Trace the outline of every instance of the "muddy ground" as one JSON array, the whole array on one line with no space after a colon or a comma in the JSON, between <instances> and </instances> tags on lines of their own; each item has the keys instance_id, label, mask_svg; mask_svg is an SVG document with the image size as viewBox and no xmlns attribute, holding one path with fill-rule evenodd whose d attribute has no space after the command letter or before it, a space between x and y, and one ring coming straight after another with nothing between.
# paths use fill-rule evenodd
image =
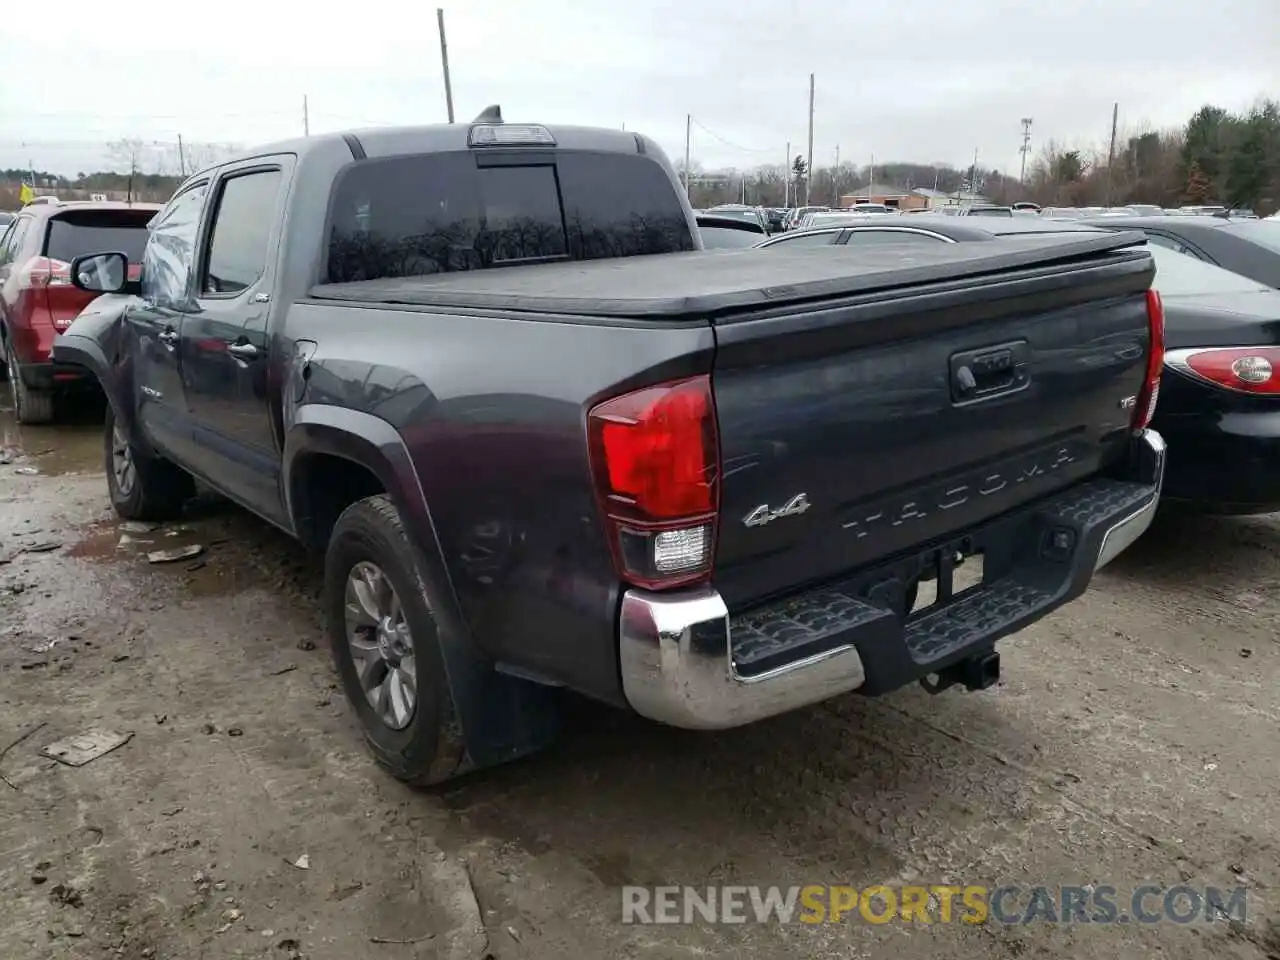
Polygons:
<instances>
[{"instance_id":1,"label":"muddy ground","mask_svg":"<svg viewBox=\"0 0 1280 960\"><path fill-rule=\"evenodd\" d=\"M1088 596L1003 644L1004 680L995 690L931 697L916 687L873 702L853 696L727 734L699 735L663 729L591 704L569 700L570 732L556 750L430 793L405 789L371 765L334 679L316 616L317 570L286 538L236 508L208 499L179 527L125 534L106 508L98 415L91 407L65 426L25 430L0 422L0 640L0 749L34 728L0 763L0 957L259 958L345 960L451 957L538 958L849 957L1280 958L1280 813L1276 804L1280 749L1280 519L1166 521L1097 580ZM1249 914L1245 924L1059 925L622 926L621 884L871 883L912 881L980 884L1247 885ZM42 746L97 726L133 735L124 746L78 769L39 756ZM145 551L194 543L207 548L198 560L152 567Z\"/></svg>"}]
</instances>

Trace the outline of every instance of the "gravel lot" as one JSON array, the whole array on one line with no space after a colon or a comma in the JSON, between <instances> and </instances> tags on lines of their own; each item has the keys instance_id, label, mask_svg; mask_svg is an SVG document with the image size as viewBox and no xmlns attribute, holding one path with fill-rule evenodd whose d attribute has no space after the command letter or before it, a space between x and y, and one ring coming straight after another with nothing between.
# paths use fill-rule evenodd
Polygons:
<instances>
[{"instance_id":1,"label":"gravel lot","mask_svg":"<svg viewBox=\"0 0 1280 960\"><path fill-rule=\"evenodd\" d=\"M725 735L686 734L568 699L569 734L555 750L432 792L409 791L372 767L334 679L317 619L318 573L291 542L240 510L214 501L196 503L189 521L126 541L107 508L100 468L100 429L91 410L66 427L19 430L0 415L0 592L0 748L42 724L0 760L0 937L4 960L44 957L209 958L524 958L863 957L1280 958L1280 813L1275 802L1280 771L1280 519L1164 521L1099 579L1086 597L1002 645L1004 681L986 693L930 696L915 687L872 702L854 695ZM621 884L867 884L905 882L978 884L1247 885L1247 923L1076 926L1046 925L631 926L619 923ZM123 747L78 769L40 757L41 746L97 726L133 735ZM191 543L206 546L200 560L148 566L145 551Z\"/></svg>"}]
</instances>

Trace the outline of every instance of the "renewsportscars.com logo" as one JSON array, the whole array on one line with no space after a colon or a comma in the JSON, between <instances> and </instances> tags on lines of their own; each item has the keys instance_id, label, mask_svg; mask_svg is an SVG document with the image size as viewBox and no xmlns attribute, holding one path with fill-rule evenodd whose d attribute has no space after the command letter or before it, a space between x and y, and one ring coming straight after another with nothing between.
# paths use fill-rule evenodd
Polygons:
<instances>
[{"instance_id":1,"label":"renewsportscars.com logo","mask_svg":"<svg viewBox=\"0 0 1280 960\"><path fill-rule=\"evenodd\" d=\"M1110 885L1063 886L905 885L876 885L865 887L816 884L783 888L776 886L628 886L622 888L622 922L629 924L755 923L766 924L865 922L873 924L906 923L1097 924L1209 923L1223 920L1246 921L1247 888L1140 885L1125 893Z\"/></svg>"}]
</instances>

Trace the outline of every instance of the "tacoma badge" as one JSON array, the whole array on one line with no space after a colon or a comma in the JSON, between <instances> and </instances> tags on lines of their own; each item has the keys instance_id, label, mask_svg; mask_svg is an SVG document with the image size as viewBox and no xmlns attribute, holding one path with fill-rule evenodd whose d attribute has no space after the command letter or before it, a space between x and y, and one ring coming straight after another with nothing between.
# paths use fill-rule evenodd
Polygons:
<instances>
[{"instance_id":1,"label":"tacoma badge","mask_svg":"<svg viewBox=\"0 0 1280 960\"><path fill-rule=\"evenodd\" d=\"M811 506L805 493L799 493L793 497L784 505L776 509L772 509L766 504L762 504L753 509L743 520L744 525L751 527L762 526L781 518L800 515L807 511Z\"/></svg>"}]
</instances>

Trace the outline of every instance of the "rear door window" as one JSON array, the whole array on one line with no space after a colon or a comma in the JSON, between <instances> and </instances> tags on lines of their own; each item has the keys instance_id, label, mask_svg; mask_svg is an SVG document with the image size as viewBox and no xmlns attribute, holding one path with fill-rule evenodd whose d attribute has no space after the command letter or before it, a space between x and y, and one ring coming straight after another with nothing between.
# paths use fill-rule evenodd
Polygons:
<instances>
[{"instance_id":1,"label":"rear door window","mask_svg":"<svg viewBox=\"0 0 1280 960\"><path fill-rule=\"evenodd\" d=\"M77 256L105 252L124 252L131 263L141 263L148 236L147 224L155 214L155 210L85 210L64 213L50 219L47 227L43 254L52 259L69 263Z\"/></svg>"},{"instance_id":2,"label":"rear door window","mask_svg":"<svg viewBox=\"0 0 1280 960\"><path fill-rule=\"evenodd\" d=\"M323 281L333 283L471 270L550 260L584 260L694 249L694 241L678 192L661 165L645 157L604 153L544 153L524 164L479 166L473 152L453 152L365 161L349 167L335 185L330 214L328 259Z\"/></svg>"},{"instance_id":3,"label":"rear door window","mask_svg":"<svg viewBox=\"0 0 1280 960\"><path fill-rule=\"evenodd\" d=\"M235 296L256 283L266 270L269 244L282 176L280 170L272 169L235 175L222 182L200 289L201 296Z\"/></svg>"}]
</instances>

